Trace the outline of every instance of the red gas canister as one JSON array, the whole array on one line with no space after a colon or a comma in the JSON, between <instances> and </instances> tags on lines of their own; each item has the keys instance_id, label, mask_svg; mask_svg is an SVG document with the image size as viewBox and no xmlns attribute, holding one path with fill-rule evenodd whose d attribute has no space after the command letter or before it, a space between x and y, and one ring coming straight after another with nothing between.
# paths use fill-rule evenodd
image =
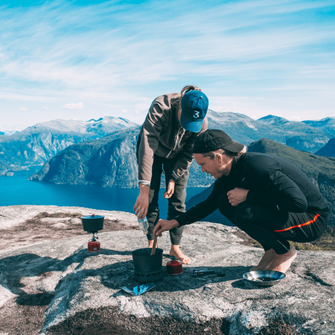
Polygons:
<instances>
[{"instance_id":1,"label":"red gas canister","mask_svg":"<svg viewBox=\"0 0 335 335\"><path fill-rule=\"evenodd\" d=\"M181 274L183 271L182 266L182 262L179 260L172 260L166 264L167 272L168 273L172 275L174 275Z\"/></svg>"},{"instance_id":2,"label":"red gas canister","mask_svg":"<svg viewBox=\"0 0 335 335\"><path fill-rule=\"evenodd\" d=\"M88 242L88 251L100 251L100 242L96 241L92 241Z\"/></svg>"}]
</instances>

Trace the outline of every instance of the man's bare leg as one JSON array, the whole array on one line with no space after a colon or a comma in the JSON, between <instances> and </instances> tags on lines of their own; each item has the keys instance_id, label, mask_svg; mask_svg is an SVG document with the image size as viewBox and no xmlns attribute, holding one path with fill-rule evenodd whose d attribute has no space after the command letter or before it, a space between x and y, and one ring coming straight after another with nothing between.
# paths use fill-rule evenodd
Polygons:
<instances>
[{"instance_id":1,"label":"man's bare leg","mask_svg":"<svg viewBox=\"0 0 335 335\"><path fill-rule=\"evenodd\" d=\"M278 271L284 273L289 269L293 261L296 257L298 252L296 250L292 245L290 251L284 254L279 255L275 253L274 256L273 260L268 268L268 270Z\"/></svg>"},{"instance_id":2,"label":"man's bare leg","mask_svg":"<svg viewBox=\"0 0 335 335\"><path fill-rule=\"evenodd\" d=\"M264 270L268 268L272 262L274 258L275 254L274 250L272 249L266 250L258 265L252 268L251 267L251 271Z\"/></svg>"},{"instance_id":3,"label":"man's bare leg","mask_svg":"<svg viewBox=\"0 0 335 335\"><path fill-rule=\"evenodd\" d=\"M179 245L175 245L171 244L171 247L169 255L175 257L181 261L182 261L183 264L190 264L190 258L181 252Z\"/></svg>"},{"instance_id":4,"label":"man's bare leg","mask_svg":"<svg viewBox=\"0 0 335 335\"><path fill-rule=\"evenodd\" d=\"M148 248L153 248L154 242L154 240L148 240ZM156 241L156 249L158 246L158 241Z\"/></svg>"}]
</instances>

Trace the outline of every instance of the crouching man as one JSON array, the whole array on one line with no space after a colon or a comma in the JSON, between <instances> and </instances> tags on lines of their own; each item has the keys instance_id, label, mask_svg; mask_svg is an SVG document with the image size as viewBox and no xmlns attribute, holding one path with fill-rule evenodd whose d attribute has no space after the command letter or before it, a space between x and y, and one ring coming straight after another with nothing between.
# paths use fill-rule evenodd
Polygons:
<instances>
[{"instance_id":1,"label":"crouching man","mask_svg":"<svg viewBox=\"0 0 335 335\"><path fill-rule=\"evenodd\" d=\"M327 204L316 187L308 177L294 165L278 157L259 153L246 153L240 154L244 147L241 143L234 142L224 131L211 129L206 131L198 136L194 143L193 153L196 161L201 167L202 171L213 176L216 180L213 190L208 198L173 220L159 220L154 230L155 235L162 236L162 232L201 220L217 209L234 224L262 245L265 252L258 265L251 270L273 270L285 273L290 267L297 254L296 249L287 241L302 242L310 242L319 238L327 227L327 219L329 211Z\"/></svg>"}]
</instances>

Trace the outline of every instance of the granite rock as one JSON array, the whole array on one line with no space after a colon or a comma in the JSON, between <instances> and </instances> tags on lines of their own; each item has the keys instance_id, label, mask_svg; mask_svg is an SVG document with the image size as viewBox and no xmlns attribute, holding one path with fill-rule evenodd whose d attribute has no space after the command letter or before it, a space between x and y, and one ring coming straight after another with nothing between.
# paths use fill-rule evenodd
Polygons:
<instances>
[{"instance_id":1,"label":"granite rock","mask_svg":"<svg viewBox=\"0 0 335 335\"><path fill-rule=\"evenodd\" d=\"M296 334L335 334L334 301L335 269L333 252L300 251L286 278L276 285L269 287L261 287L243 280L241 276L257 263L262 254L261 249L243 245L239 229L214 223L202 222L187 226L184 231L181 248L191 259L191 265L184 265L182 274L173 276L165 273L165 265L170 259L169 254L170 242L167 232L159 240L159 247L163 249L164 276L151 291L139 296L132 296L121 290L123 286L132 287L142 284L134 279L134 266L131 251L147 246L146 238L140 230L100 231L101 251L93 253L87 251L88 236L84 232L80 235L18 247L13 245L0 251L0 316L0 328L3 333L12 334L174 334L182 333L197 334L259 334L267 329L271 320L281 318L289 325L295 327ZM35 206L29 211L27 206L0 207L1 220L0 227L3 231L21 225L17 217L32 218L39 212L53 213L73 211L85 213L83 208L64 208L53 206ZM136 222L135 216L129 213L100 211L107 217L117 219L132 227ZM225 276L193 277L193 270L212 269ZM9 224L3 223L11 217L16 216ZM86 209L87 213L91 213L93 209ZM50 225L50 236L54 233Z\"/></svg>"}]
</instances>

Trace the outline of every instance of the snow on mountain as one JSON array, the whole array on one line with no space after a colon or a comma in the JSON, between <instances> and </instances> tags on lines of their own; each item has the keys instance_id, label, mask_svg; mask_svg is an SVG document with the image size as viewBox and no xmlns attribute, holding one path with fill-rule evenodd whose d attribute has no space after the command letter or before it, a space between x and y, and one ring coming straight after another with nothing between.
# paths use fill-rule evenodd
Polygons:
<instances>
[{"instance_id":1,"label":"snow on mountain","mask_svg":"<svg viewBox=\"0 0 335 335\"><path fill-rule=\"evenodd\" d=\"M23 130L20 134L32 133L49 131L53 132L72 133L79 133L83 134L93 132L104 136L109 133L119 129L137 126L137 124L122 118L116 117L107 116L96 120L92 119L87 121L77 120L64 120L58 119L36 124Z\"/></svg>"},{"instance_id":2,"label":"snow on mountain","mask_svg":"<svg viewBox=\"0 0 335 335\"><path fill-rule=\"evenodd\" d=\"M322 130L332 134L335 136L335 117L329 117L316 121L310 120L302 121L302 122L312 127L322 129Z\"/></svg>"},{"instance_id":3,"label":"snow on mountain","mask_svg":"<svg viewBox=\"0 0 335 335\"><path fill-rule=\"evenodd\" d=\"M280 117L272 115L268 115L266 116L261 118L257 120L257 121L272 125L282 125L290 121L287 120L287 119Z\"/></svg>"},{"instance_id":4,"label":"snow on mountain","mask_svg":"<svg viewBox=\"0 0 335 335\"><path fill-rule=\"evenodd\" d=\"M106 116L97 120L92 119L87 121L75 120L53 120L46 122L36 124L14 134L8 136L0 135L0 175L10 171L15 171L24 169L28 166L37 165L42 165L60 151L71 145L95 139L101 138L118 130L135 127L139 125L122 118Z\"/></svg>"}]
</instances>

